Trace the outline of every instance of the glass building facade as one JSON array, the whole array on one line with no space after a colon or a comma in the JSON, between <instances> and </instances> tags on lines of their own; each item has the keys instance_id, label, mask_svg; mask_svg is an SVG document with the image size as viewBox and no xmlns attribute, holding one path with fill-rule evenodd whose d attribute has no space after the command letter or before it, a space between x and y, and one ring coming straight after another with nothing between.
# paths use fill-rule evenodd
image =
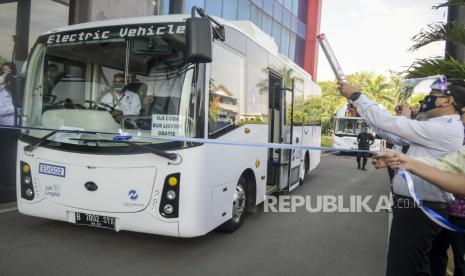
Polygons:
<instances>
[{"instance_id":1,"label":"glass building facade","mask_svg":"<svg viewBox=\"0 0 465 276\"><path fill-rule=\"evenodd\" d=\"M274 39L281 53L289 57L302 67L304 67L305 48L307 33L307 20L308 0L184 0L182 7L182 13L190 14L192 6L198 6L205 9L208 14L221 17L230 20L249 20ZM161 0L160 7L160 14L170 14L170 5L173 0Z\"/></svg>"},{"instance_id":2,"label":"glass building facade","mask_svg":"<svg viewBox=\"0 0 465 276\"><path fill-rule=\"evenodd\" d=\"M318 55L318 45L316 41L316 35L319 31L321 4L322 0L32 0L18 0L31 2L29 48L39 34L48 30L61 26L67 25L68 20L73 23L119 18L165 14L190 14L193 6L203 7L208 14L221 17L230 20L249 20L262 30L273 38L281 53L287 56L312 75L315 81ZM15 1L6 1L12 3L0 5L0 60L10 59L13 51L13 37L15 33L16 5Z\"/></svg>"}]
</instances>

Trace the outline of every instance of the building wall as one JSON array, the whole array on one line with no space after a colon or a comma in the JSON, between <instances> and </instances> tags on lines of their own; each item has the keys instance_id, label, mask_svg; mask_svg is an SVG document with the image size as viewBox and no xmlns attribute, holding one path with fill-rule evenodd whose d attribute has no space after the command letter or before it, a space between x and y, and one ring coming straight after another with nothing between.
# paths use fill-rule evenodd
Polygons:
<instances>
[{"instance_id":1,"label":"building wall","mask_svg":"<svg viewBox=\"0 0 465 276\"><path fill-rule=\"evenodd\" d=\"M307 14L308 0L184 0L182 13L190 14L192 6L196 5L206 10L208 14L222 17L228 20L249 20L251 21L274 39L281 53L287 56L303 67L305 55L305 42L307 35L307 24L306 26ZM170 2L179 0L161 0L161 7L169 6ZM160 10L167 13L167 8Z\"/></svg>"},{"instance_id":2,"label":"building wall","mask_svg":"<svg viewBox=\"0 0 465 276\"><path fill-rule=\"evenodd\" d=\"M317 55L318 47L315 37L319 30L321 6L322 0L90 0L90 8L87 18L93 21L118 18L164 14L174 13L173 7L178 8L175 12L190 14L192 6L196 5L205 9L208 14L222 17L228 20L250 20L274 39L281 53L289 57L306 70L316 79ZM39 34L53 28L66 25L69 10L66 6L50 0L33 0L31 10L31 38L29 42L31 47ZM16 3L0 5L5 8L0 11L4 16L0 17L0 24L3 28L0 33L0 55L7 57L11 55L12 45L11 37L14 32L14 24ZM53 11L53 16L43 16L49 13Z\"/></svg>"},{"instance_id":3,"label":"building wall","mask_svg":"<svg viewBox=\"0 0 465 276\"><path fill-rule=\"evenodd\" d=\"M29 43L28 48L30 49L34 44L38 36L45 32L58 27L66 26L68 21L68 7L66 6L50 0L33 0L31 4L30 31L29 36ZM13 40L13 35L15 34L17 7L17 2L0 4L0 62L2 59L11 60L14 45Z\"/></svg>"},{"instance_id":4,"label":"building wall","mask_svg":"<svg viewBox=\"0 0 465 276\"><path fill-rule=\"evenodd\" d=\"M130 17L143 16L148 16L153 15L158 13L158 8L157 1L149 0L91 0L91 6L90 17L92 21L102 20L109 19Z\"/></svg>"},{"instance_id":5,"label":"building wall","mask_svg":"<svg viewBox=\"0 0 465 276\"><path fill-rule=\"evenodd\" d=\"M319 29L321 0L159 0L155 1L149 0L91 0L91 6L90 17L92 21L99 20L137 16L144 16L160 14L179 13L190 14L192 6L198 6L206 10L208 14L221 17L230 20L250 20L274 39L281 53L287 56L309 72L312 76L316 77L317 48L315 37Z\"/></svg>"}]
</instances>

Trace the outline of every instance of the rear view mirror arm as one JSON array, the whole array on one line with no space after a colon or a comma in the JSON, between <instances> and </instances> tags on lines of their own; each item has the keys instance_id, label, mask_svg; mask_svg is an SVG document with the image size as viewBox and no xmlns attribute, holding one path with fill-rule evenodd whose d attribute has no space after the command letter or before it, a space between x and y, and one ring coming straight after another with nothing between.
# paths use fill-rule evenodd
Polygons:
<instances>
[{"instance_id":1,"label":"rear view mirror arm","mask_svg":"<svg viewBox=\"0 0 465 276\"><path fill-rule=\"evenodd\" d=\"M220 41L225 41L225 29L223 24L221 24L212 17L205 13L205 11L201 8L197 6L193 6L191 12L191 16L194 17L196 12L198 13L200 17L206 17L213 22L216 26L212 28L215 35L215 38L222 40Z\"/></svg>"}]
</instances>

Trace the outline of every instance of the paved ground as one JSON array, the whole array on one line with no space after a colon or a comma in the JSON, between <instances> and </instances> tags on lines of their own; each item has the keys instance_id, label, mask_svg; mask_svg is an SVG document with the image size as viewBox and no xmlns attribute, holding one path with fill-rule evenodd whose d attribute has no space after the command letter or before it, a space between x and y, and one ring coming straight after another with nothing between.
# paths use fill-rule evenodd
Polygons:
<instances>
[{"instance_id":1,"label":"paved ground","mask_svg":"<svg viewBox=\"0 0 465 276\"><path fill-rule=\"evenodd\" d=\"M88 227L79 227L71 224L24 216L10 210L12 205L0 205L0 275L193 275L379 275L383 275L386 261L387 231L387 213L309 213L303 209L298 209L297 213L264 213L262 207L258 213L248 216L242 228L234 234L227 234L214 232L204 237L189 239L181 239L126 232L119 233ZM294 191L292 195L343 195L347 201L350 195L374 195L376 199L387 192L387 174L383 171L375 171L371 166L368 172L356 171L353 157L327 156L303 186Z\"/></svg>"}]
</instances>

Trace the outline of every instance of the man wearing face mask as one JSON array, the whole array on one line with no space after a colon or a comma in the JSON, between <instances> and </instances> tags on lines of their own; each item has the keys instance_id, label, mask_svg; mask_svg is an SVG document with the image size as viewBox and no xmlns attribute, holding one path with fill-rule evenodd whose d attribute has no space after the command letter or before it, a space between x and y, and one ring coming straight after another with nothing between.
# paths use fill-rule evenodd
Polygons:
<instances>
[{"instance_id":1,"label":"man wearing face mask","mask_svg":"<svg viewBox=\"0 0 465 276\"><path fill-rule=\"evenodd\" d=\"M102 98L100 102L99 107L106 109L111 112L112 116L116 117L121 116L140 115L141 105L139 96L135 93L131 91L124 89L125 85L125 79L124 74L118 73L114 75L112 91L105 94Z\"/></svg>"},{"instance_id":2,"label":"man wearing face mask","mask_svg":"<svg viewBox=\"0 0 465 276\"><path fill-rule=\"evenodd\" d=\"M339 88L341 95L347 98L356 106L359 113L379 135L390 143L401 146L410 146L407 155L414 157L428 157L438 159L461 148L464 137L464 128L460 119L459 107L465 105L465 98L460 96L464 91L464 87L452 84L448 84L445 77L439 77L431 86L431 92L425 99L421 109L422 121L410 119L410 116L392 116L388 111L381 108L376 102L372 101L353 86L342 82ZM407 185L400 175L395 175L393 182L394 203L393 208L393 217L390 234L386 275L431 275L431 269L429 255L434 239L441 231L441 227L426 217L413 201L409 192ZM448 216L448 203L454 199L452 194L444 191L425 180L414 175L412 177L417 192L422 199L425 206L446 217Z\"/></svg>"}]
</instances>

